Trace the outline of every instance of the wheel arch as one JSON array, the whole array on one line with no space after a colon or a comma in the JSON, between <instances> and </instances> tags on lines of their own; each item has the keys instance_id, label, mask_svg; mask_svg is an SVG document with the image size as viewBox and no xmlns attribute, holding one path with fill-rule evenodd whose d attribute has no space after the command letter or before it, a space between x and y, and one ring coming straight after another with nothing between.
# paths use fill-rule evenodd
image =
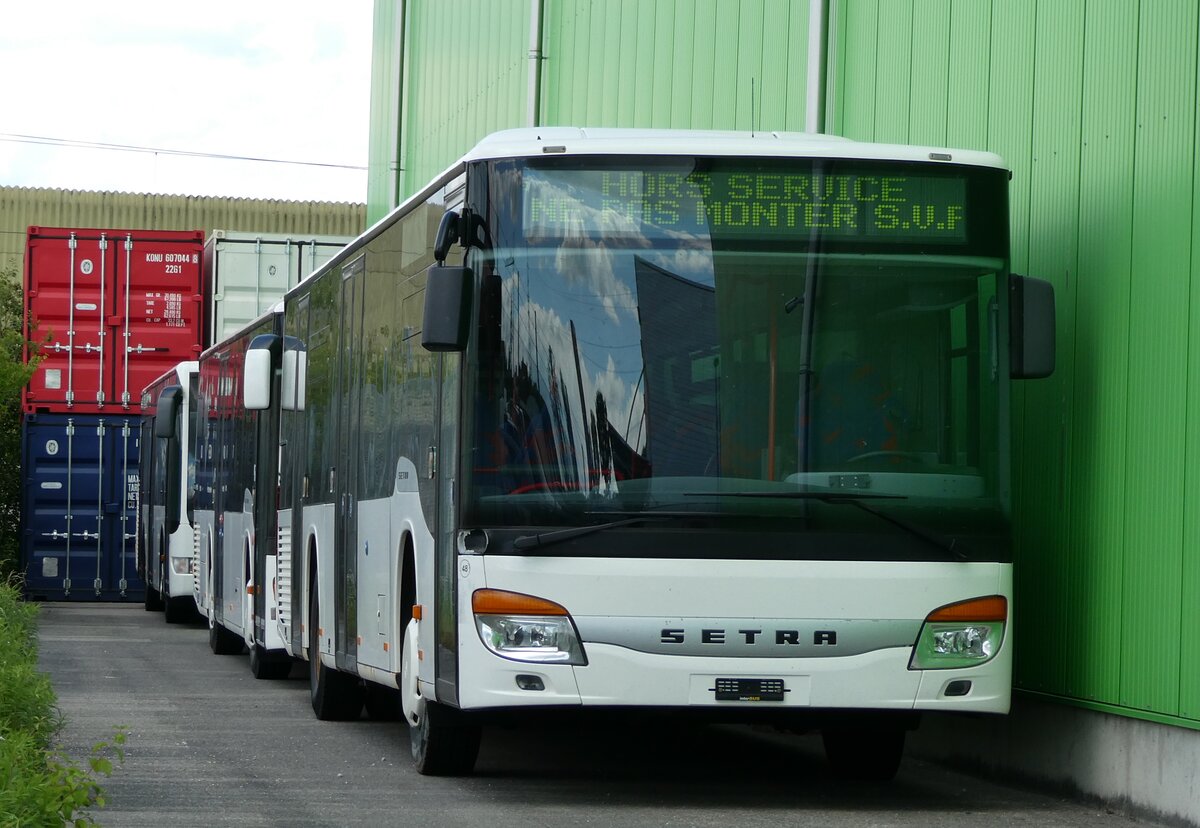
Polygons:
<instances>
[{"instance_id":1,"label":"wheel arch","mask_svg":"<svg viewBox=\"0 0 1200 828\"><path fill-rule=\"evenodd\" d=\"M417 581L415 547L411 528L405 526L399 543L397 585L398 591L397 598L399 611L397 615L399 634L397 640L402 642L413 613L413 607L416 602L416 585Z\"/></svg>"},{"instance_id":2,"label":"wheel arch","mask_svg":"<svg viewBox=\"0 0 1200 828\"><path fill-rule=\"evenodd\" d=\"M311 610L314 600L318 605L318 613L320 597L317 591L318 573L318 541L315 527L310 527L306 530L305 551L306 571L304 575L304 597L303 601L304 621L302 644L304 651L310 660L314 655L309 652L309 629L313 623Z\"/></svg>"}]
</instances>

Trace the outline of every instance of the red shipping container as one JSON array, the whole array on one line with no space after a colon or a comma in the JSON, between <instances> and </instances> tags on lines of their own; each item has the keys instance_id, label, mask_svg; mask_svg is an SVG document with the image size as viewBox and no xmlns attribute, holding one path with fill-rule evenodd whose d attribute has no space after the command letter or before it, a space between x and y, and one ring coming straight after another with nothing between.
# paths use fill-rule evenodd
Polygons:
<instances>
[{"instance_id":1,"label":"red shipping container","mask_svg":"<svg viewBox=\"0 0 1200 828\"><path fill-rule=\"evenodd\" d=\"M43 357L23 396L24 410L58 413L144 413L140 405L142 388L178 362L194 358L201 351L203 306L201 289L204 231L108 230L29 227L25 259L25 325L31 339L42 343L36 351Z\"/></svg>"}]
</instances>

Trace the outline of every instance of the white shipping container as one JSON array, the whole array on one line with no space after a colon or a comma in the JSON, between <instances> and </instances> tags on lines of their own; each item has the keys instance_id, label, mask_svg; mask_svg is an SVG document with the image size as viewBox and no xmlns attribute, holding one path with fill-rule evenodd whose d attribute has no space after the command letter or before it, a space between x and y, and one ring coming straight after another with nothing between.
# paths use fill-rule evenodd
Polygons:
<instances>
[{"instance_id":1,"label":"white shipping container","mask_svg":"<svg viewBox=\"0 0 1200 828\"><path fill-rule=\"evenodd\" d=\"M207 313L206 346L222 340L243 328L279 301L285 292L326 262L354 239L350 236L311 236L214 230L205 243L203 257L203 269L208 299Z\"/></svg>"}]
</instances>

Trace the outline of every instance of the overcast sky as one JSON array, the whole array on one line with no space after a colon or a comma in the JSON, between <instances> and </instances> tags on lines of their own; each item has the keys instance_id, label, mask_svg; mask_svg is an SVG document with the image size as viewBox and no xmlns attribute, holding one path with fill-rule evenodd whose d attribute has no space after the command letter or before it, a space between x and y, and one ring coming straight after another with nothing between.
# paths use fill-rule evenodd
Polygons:
<instances>
[{"instance_id":1,"label":"overcast sky","mask_svg":"<svg viewBox=\"0 0 1200 828\"><path fill-rule=\"evenodd\" d=\"M0 35L0 78L4 79L0 110L0 185L91 190L332 201L366 201L372 0L206 0L200 4L164 0L37 0L6 4ZM124 146L272 160L257 161L48 145L47 140ZM363 168L284 164L282 160Z\"/></svg>"}]
</instances>

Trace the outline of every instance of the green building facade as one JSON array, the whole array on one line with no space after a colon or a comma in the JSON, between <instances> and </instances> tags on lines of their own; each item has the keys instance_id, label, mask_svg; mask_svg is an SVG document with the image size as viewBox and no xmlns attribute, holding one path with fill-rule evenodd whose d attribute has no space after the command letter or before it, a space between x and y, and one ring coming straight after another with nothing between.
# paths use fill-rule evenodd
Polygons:
<instances>
[{"instance_id":1,"label":"green building facade","mask_svg":"<svg viewBox=\"0 0 1200 828\"><path fill-rule=\"evenodd\" d=\"M1020 688L1127 715L1200 729L1200 513L1195 507L1200 478L1200 308L1198 244L1197 4L1191 0L1142 2L1082 0L980 2L856 0L841 5L836 22L828 130L859 139L986 148L1004 156L1012 168L1013 268L1054 282L1058 303L1058 369L1051 380L1021 386L1015 405L1017 461L1017 683Z\"/></svg>"},{"instance_id":2,"label":"green building facade","mask_svg":"<svg viewBox=\"0 0 1200 828\"><path fill-rule=\"evenodd\" d=\"M376 0L369 218L378 219L492 130L517 126L550 125L805 130L810 48L823 42L822 131L861 140L991 150L1010 164L1014 270L1052 281L1058 304L1058 367L1052 379L1017 385L1015 400L1016 642L1019 695L1200 731L1200 280L1200 130L1197 101L1199 8L1195 0L827 0L819 38L810 38L811 2L799 0Z\"/></svg>"}]
</instances>

